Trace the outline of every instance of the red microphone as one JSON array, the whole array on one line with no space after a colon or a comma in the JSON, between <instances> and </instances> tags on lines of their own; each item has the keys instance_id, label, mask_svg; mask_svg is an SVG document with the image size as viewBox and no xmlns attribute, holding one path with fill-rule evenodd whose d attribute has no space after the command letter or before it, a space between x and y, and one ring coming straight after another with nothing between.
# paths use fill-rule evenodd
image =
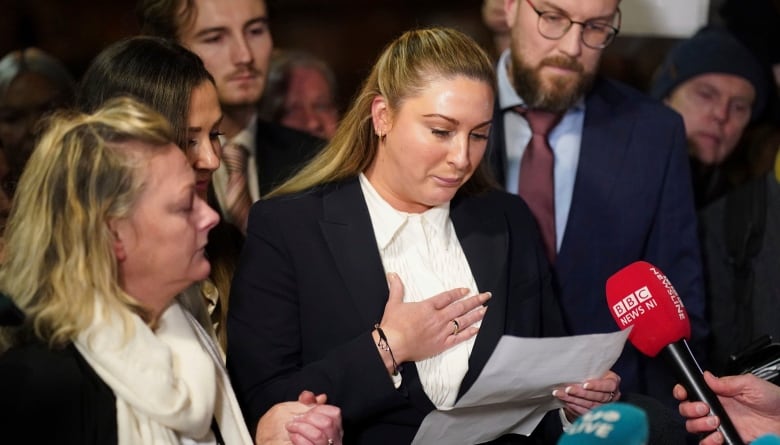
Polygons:
<instances>
[{"instance_id":1,"label":"red microphone","mask_svg":"<svg viewBox=\"0 0 780 445\"><path fill-rule=\"evenodd\" d=\"M721 424L718 429L722 434L726 443L731 445L742 444L740 437L718 399L706 384L699 366L692 354L686 340L690 339L690 323L687 312L679 296L667 277L656 267L644 261L637 261L620 270L608 279L606 285L607 302L613 317L621 330L634 326L628 338L639 351L648 356L655 357L660 353L673 368L678 379L685 388L692 399L705 402L710 408L712 414L718 416Z\"/></svg>"}]
</instances>

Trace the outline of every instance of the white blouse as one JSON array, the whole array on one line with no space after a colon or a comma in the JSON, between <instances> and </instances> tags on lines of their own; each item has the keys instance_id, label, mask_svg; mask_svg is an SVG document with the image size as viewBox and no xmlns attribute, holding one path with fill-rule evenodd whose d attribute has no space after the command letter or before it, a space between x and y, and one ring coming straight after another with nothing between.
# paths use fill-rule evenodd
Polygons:
<instances>
[{"instance_id":1,"label":"white blouse","mask_svg":"<svg viewBox=\"0 0 780 445\"><path fill-rule=\"evenodd\" d=\"M361 173L359 180L368 208L385 273L394 272L400 277L405 289L404 302L418 302L454 288L469 288L469 297L478 293L476 283L449 216L449 202L418 214L401 212L395 209L381 197L365 176ZM435 356L415 363L425 393L438 409L450 409L454 405L461 382L468 369L468 360L475 341L473 337Z\"/></svg>"}]
</instances>

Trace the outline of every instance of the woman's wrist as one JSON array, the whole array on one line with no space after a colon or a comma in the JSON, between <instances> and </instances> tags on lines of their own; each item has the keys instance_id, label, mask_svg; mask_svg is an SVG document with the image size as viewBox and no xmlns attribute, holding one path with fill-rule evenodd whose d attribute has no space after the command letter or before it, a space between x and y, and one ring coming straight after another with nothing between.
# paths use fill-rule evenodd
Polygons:
<instances>
[{"instance_id":1,"label":"woman's wrist","mask_svg":"<svg viewBox=\"0 0 780 445\"><path fill-rule=\"evenodd\" d=\"M384 331L379 324L375 324L374 329L372 332L372 337L387 371L390 376L397 376L400 374L401 368L393 352L390 342Z\"/></svg>"}]
</instances>

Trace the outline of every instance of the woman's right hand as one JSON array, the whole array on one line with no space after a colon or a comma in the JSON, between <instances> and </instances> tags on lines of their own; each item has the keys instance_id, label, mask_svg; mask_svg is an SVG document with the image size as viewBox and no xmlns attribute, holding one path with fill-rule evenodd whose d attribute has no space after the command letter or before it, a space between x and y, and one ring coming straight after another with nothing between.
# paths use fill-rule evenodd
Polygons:
<instances>
[{"instance_id":1,"label":"woman's right hand","mask_svg":"<svg viewBox=\"0 0 780 445\"><path fill-rule=\"evenodd\" d=\"M387 274L389 289L389 296L380 325L386 336L394 357L398 363L417 361L431 357L475 336L479 328L473 325L482 320L487 309L483 305L492 295L488 292L464 298L468 293L468 289L458 288L446 291L420 302L403 302L404 288L399 276L394 273ZM374 337L378 342L378 334L374 331ZM392 372L392 362L387 369ZM387 365L389 361L383 356Z\"/></svg>"},{"instance_id":2,"label":"woman's right hand","mask_svg":"<svg viewBox=\"0 0 780 445\"><path fill-rule=\"evenodd\" d=\"M742 439L747 443L765 434L780 434L780 388L772 383L750 374L730 376L719 378L705 370L703 379L716 395ZM688 394L684 387L678 384L673 389L674 397L680 401L679 412L686 420L686 429L692 433L711 433L700 442L701 445L719 444L724 442L722 433L714 430L721 424L718 416L710 415L710 408L702 401L688 401Z\"/></svg>"}]
</instances>

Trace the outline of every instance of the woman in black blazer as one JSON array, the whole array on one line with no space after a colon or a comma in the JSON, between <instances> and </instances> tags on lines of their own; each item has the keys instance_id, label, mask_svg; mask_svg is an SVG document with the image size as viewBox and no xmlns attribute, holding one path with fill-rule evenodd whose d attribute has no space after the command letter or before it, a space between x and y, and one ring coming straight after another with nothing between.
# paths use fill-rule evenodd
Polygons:
<instances>
[{"instance_id":1,"label":"woman in black blazer","mask_svg":"<svg viewBox=\"0 0 780 445\"><path fill-rule=\"evenodd\" d=\"M251 211L246 244L233 283L228 316L228 368L250 427L268 407L280 401L293 399L303 387L328 394L329 402L342 408L346 443L387 444L410 443L427 412L448 407L472 385L502 334L535 337L565 335L558 306L552 295L548 268L532 215L520 198L495 190L482 165L492 115L494 74L490 59L472 39L457 31L434 28L407 32L385 49L328 147L306 167L274 193L275 198L258 202ZM578 385L566 395L559 391L572 417L596 403L608 401L618 389L618 377L613 374L592 381L588 392ZM526 438L503 438L506 444Z\"/></svg>"}]
</instances>

